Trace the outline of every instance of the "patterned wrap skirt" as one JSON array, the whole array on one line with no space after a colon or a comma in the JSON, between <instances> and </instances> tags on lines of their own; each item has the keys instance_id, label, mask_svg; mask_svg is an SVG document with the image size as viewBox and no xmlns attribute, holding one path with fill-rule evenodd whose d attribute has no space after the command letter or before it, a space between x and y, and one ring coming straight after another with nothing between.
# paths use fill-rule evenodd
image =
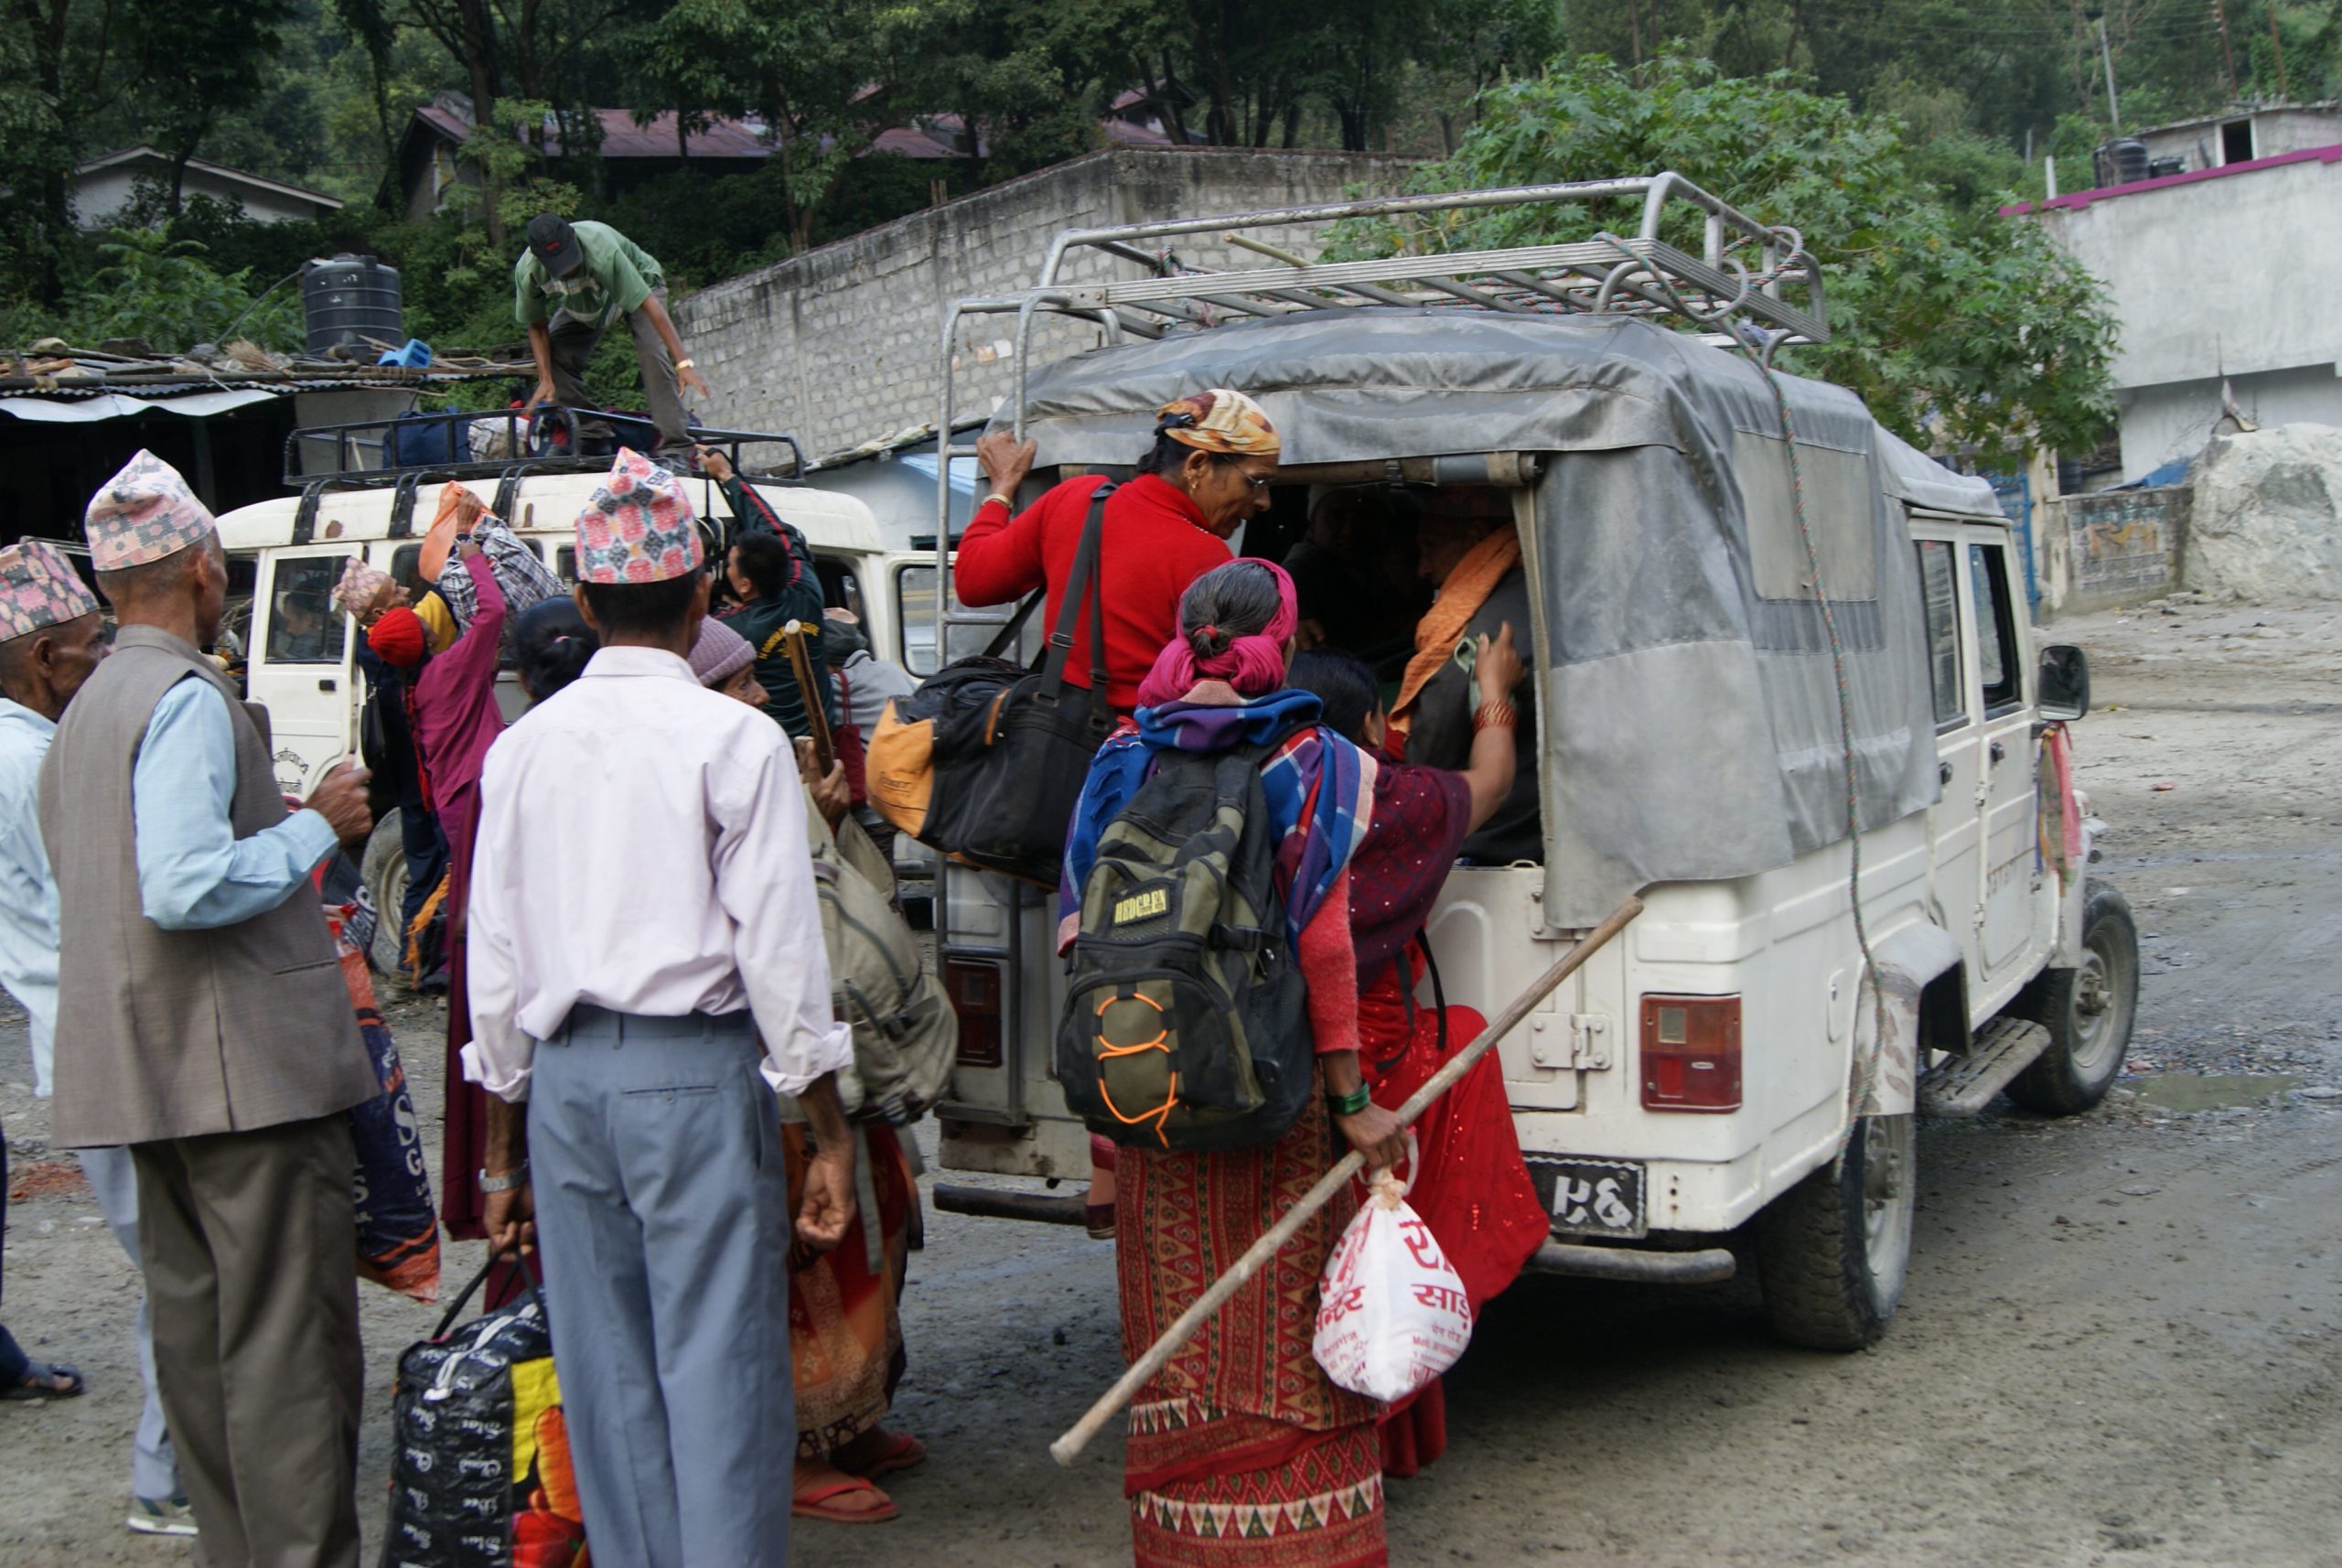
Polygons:
<instances>
[{"instance_id":1,"label":"patterned wrap skirt","mask_svg":"<svg viewBox=\"0 0 2342 1568\"><path fill-rule=\"evenodd\" d=\"M1137 1568L1380 1568L1386 1561L1377 1403L1333 1386L1312 1353L1322 1268L1356 1204L1347 1191L1317 1215L1141 1390L1132 1411L1125 1474ZM1335 1157L1333 1126L1321 1097L1313 1094L1299 1122L1274 1144L1230 1153L1192 1154L1123 1147L1118 1151L1117 1256L1125 1359L1133 1359L1324 1175Z\"/></svg>"},{"instance_id":2,"label":"patterned wrap skirt","mask_svg":"<svg viewBox=\"0 0 2342 1568\"><path fill-rule=\"evenodd\" d=\"M895 1130L882 1123L855 1124L876 1202L861 1214L837 1248L818 1255L792 1243L788 1297L790 1340L800 1459L819 1461L880 1424L907 1364L897 1305L904 1283L916 1187ZM811 1149L803 1125L784 1122L782 1135L791 1215L801 1203Z\"/></svg>"}]
</instances>

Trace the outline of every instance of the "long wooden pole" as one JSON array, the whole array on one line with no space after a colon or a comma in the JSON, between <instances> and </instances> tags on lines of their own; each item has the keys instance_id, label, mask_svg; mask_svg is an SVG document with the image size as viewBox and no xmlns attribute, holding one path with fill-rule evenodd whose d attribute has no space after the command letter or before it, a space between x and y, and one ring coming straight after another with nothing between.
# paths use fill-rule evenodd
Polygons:
<instances>
[{"instance_id":1,"label":"long wooden pole","mask_svg":"<svg viewBox=\"0 0 2342 1568\"><path fill-rule=\"evenodd\" d=\"M1048 1451L1061 1466L1069 1465L1103 1426L1205 1322L1250 1282L1268 1262L1362 1166L1363 1157L1354 1149L1337 1163L1289 1212L1266 1232L1166 1331ZM1527 988L1477 1038L1434 1074L1395 1113L1402 1128L1413 1124L1432 1103L1524 1020L1535 1006L1643 910L1641 899L1630 897Z\"/></svg>"},{"instance_id":2,"label":"long wooden pole","mask_svg":"<svg viewBox=\"0 0 2342 1568\"><path fill-rule=\"evenodd\" d=\"M784 627L784 637L794 680L799 688L806 712L809 735L814 744L819 773L826 777L835 757L834 746L807 646L809 635L813 629L801 621L791 619Z\"/></svg>"}]
</instances>

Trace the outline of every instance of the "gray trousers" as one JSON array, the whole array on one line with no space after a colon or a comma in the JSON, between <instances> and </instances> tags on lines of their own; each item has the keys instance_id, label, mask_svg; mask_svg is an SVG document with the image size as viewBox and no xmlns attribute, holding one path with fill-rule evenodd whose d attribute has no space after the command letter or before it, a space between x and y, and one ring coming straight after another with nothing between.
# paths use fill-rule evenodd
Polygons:
<instances>
[{"instance_id":1,"label":"gray trousers","mask_svg":"<svg viewBox=\"0 0 2342 1568\"><path fill-rule=\"evenodd\" d=\"M665 347L646 311L637 310L623 317L632 337L650 414L659 433L654 455L678 455L688 450L692 440L675 370L668 359ZM561 406L590 411L600 406L582 380L605 329L566 316L557 316L550 328L553 381ZM577 424L580 435L608 436L612 427L596 418L581 416ZM663 308L667 295L662 287L652 294Z\"/></svg>"},{"instance_id":2,"label":"gray trousers","mask_svg":"<svg viewBox=\"0 0 2342 1568\"><path fill-rule=\"evenodd\" d=\"M145 1401L134 1440L133 1492L138 1498L168 1500L182 1495L177 1462L167 1430L157 1378L150 1298L142 1283L135 1328ZM110 1228L134 1264L142 1268L135 1172L128 1149L119 1146L77 1150L77 1158Z\"/></svg>"},{"instance_id":3,"label":"gray trousers","mask_svg":"<svg viewBox=\"0 0 2342 1568\"><path fill-rule=\"evenodd\" d=\"M796 1444L785 1276L791 1229L776 1097L761 1077L750 1015L639 1018L581 1007L535 1054L528 1107L529 1150L555 1361L588 1541L603 1568L785 1568Z\"/></svg>"},{"instance_id":4,"label":"gray trousers","mask_svg":"<svg viewBox=\"0 0 2342 1568\"><path fill-rule=\"evenodd\" d=\"M162 1401L199 1532L196 1561L221 1568L357 1568L360 1552L354 1477L364 1373L358 1320L352 1139L346 1115L338 1114L262 1129L130 1145L137 1179L138 1229L150 1299Z\"/></svg>"}]
</instances>

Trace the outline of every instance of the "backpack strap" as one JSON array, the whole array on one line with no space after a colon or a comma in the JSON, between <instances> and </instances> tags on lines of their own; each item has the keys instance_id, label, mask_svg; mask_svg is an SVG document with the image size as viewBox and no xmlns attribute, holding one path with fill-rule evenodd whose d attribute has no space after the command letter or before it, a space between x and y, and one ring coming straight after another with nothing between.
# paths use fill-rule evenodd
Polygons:
<instances>
[{"instance_id":1,"label":"backpack strap","mask_svg":"<svg viewBox=\"0 0 2342 1568\"><path fill-rule=\"evenodd\" d=\"M1008 649L1014 646L1026 622L1037 607L1044 601L1046 589L1034 591L1023 599L1011 618L990 640L983 650L983 657L1000 659Z\"/></svg>"},{"instance_id":2,"label":"backpack strap","mask_svg":"<svg viewBox=\"0 0 2342 1568\"><path fill-rule=\"evenodd\" d=\"M1106 501L1118 487L1111 481L1102 481L1093 493L1065 593L1048 640L1048 652L1044 671L1047 696L1063 693L1064 675L1072 647L1074 624L1086 595L1090 602L1091 639L1090 662L1092 707L1104 706L1106 680L1103 644L1102 575L1101 561L1102 515Z\"/></svg>"}]
</instances>

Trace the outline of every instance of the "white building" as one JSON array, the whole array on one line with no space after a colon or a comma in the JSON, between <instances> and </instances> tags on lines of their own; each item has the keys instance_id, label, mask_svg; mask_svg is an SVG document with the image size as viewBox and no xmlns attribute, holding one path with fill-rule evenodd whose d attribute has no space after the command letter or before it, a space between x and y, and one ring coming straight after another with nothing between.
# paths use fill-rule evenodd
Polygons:
<instances>
[{"instance_id":1,"label":"white building","mask_svg":"<svg viewBox=\"0 0 2342 1568\"><path fill-rule=\"evenodd\" d=\"M149 145L136 145L92 158L76 166L71 180L70 199L77 226L85 230L112 226L133 202L140 183L168 188L171 170L168 156ZM198 158L189 159L181 184L182 199L199 195L239 205L248 218L263 223L317 219L339 209L344 203L331 197Z\"/></svg>"},{"instance_id":2,"label":"white building","mask_svg":"<svg viewBox=\"0 0 2342 1568\"><path fill-rule=\"evenodd\" d=\"M2303 421L2342 426L2342 322L2322 281L2342 246L2342 106L2324 103L2260 107L2138 133L2161 175L2004 209L2035 217L2060 244L2106 284L2122 328L2112 369L2119 399L2122 478L2129 481L2200 450L2224 413L2224 379L2239 412L2264 427Z\"/></svg>"}]
</instances>

